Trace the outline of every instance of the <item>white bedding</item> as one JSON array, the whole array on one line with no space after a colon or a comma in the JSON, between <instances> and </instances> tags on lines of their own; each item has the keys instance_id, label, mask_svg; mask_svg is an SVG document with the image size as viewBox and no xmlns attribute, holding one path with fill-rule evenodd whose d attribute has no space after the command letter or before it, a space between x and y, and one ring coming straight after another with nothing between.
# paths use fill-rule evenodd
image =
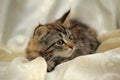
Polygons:
<instances>
[{"instance_id":1,"label":"white bedding","mask_svg":"<svg viewBox=\"0 0 120 80\"><path fill-rule=\"evenodd\" d=\"M45 62L43 58L40 57L30 62L28 61L24 58L17 58L11 62L8 73L8 80L120 80L120 48L115 48L117 49L114 49L107 51L106 52L97 54L84 56L78 57L72 60L62 64L58 65L55 69L55 70L49 73L46 73L46 69L47 67Z\"/></svg>"},{"instance_id":2,"label":"white bedding","mask_svg":"<svg viewBox=\"0 0 120 80\"><path fill-rule=\"evenodd\" d=\"M120 29L118 29L120 24L120 9L119 3L120 5L120 0L66 0L14 0L0 0L0 80L120 80ZM56 20L58 18L65 12L71 8L71 12L72 17L76 18L82 22L92 27L97 31L98 35L98 39L101 43L97 50L97 53L92 55L82 56L79 57L73 60L59 65L54 71L50 73L46 73L46 63L44 59L40 57L30 62L25 58L23 57L24 55L24 50L31 34L32 34L34 29L37 25L41 23L42 24ZM22 56L22 59L17 57Z\"/></svg>"}]
</instances>

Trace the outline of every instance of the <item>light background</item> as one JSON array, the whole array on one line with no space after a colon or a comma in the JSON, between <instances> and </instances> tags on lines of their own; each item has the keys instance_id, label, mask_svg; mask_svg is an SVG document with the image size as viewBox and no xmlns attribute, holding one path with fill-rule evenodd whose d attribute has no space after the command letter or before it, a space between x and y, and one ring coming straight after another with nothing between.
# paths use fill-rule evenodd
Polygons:
<instances>
[{"instance_id":1,"label":"light background","mask_svg":"<svg viewBox=\"0 0 120 80\"><path fill-rule=\"evenodd\" d=\"M35 27L40 24L43 24L54 21L57 19L68 10L71 9L71 18L76 18L82 22L96 29L99 35L100 34L105 33L105 32L114 30L119 27L119 20L120 22L119 15L120 11L119 6L120 0L0 0L0 49L2 52L11 53L16 53L23 52L28 41L33 32Z\"/></svg>"}]
</instances>

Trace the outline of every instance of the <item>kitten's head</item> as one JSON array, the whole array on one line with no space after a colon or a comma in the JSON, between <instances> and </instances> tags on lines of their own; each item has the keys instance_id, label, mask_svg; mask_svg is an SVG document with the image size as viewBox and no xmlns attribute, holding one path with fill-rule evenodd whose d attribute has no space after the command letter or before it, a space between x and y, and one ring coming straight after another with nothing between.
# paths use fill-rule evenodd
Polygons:
<instances>
[{"instance_id":1,"label":"kitten's head","mask_svg":"<svg viewBox=\"0 0 120 80\"><path fill-rule=\"evenodd\" d=\"M52 23L38 26L34 31L34 33L28 45L27 49L27 53L28 59L33 59L37 57L37 56L41 56L45 58L47 62L48 61L58 58L56 57L68 57L72 55L74 48L73 38L71 33L69 29L69 21L70 11L69 11L65 13L61 18L56 21Z\"/></svg>"}]
</instances>

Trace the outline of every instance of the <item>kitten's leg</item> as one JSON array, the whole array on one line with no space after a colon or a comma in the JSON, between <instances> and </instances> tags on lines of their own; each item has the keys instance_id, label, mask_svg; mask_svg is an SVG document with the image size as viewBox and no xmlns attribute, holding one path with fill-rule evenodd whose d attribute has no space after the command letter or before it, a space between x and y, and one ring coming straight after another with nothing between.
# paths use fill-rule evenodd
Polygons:
<instances>
[{"instance_id":1,"label":"kitten's leg","mask_svg":"<svg viewBox=\"0 0 120 80\"><path fill-rule=\"evenodd\" d=\"M47 71L49 72L53 70L54 70L55 67L60 64L64 62L66 62L70 60L69 58L60 57L56 57L51 60L47 62L48 66Z\"/></svg>"},{"instance_id":2,"label":"kitten's leg","mask_svg":"<svg viewBox=\"0 0 120 80\"><path fill-rule=\"evenodd\" d=\"M53 70L55 69L53 68L57 67L55 66L59 64L59 59L60 61L61 57L57 56L53 58L52 58L48 61L47 62L48 66L47 71L49 72Z\"/></svg>"},{"instance_id":3,"label":"kitten's leg","mask_svg":"<svg viewBox=\"0 0 120 80\"><path fill-rule=\"evenodd\" d=\"M55 62L53 61L48 61L47 64L48 64L47 67L47 72L48 72L52 71L55 67Z\"/></svg>"}]
</instances>

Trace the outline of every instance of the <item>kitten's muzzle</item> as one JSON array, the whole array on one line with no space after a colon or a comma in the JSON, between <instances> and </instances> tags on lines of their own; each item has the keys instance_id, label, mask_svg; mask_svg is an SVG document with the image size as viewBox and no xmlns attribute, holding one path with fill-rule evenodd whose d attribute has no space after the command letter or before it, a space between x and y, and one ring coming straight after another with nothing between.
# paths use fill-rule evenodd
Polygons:
<instances>
[{"instance_id":1,"label":"kitten's muzzle","mask_svg":"<svg viewBox=\"0 0 120 80\"><path fill-rule=\"evenodd\" d=\"M69 41L65 44L70 48L73 49L74 45L75 44L71 41Z\"/></svg>"}]
</instances>

